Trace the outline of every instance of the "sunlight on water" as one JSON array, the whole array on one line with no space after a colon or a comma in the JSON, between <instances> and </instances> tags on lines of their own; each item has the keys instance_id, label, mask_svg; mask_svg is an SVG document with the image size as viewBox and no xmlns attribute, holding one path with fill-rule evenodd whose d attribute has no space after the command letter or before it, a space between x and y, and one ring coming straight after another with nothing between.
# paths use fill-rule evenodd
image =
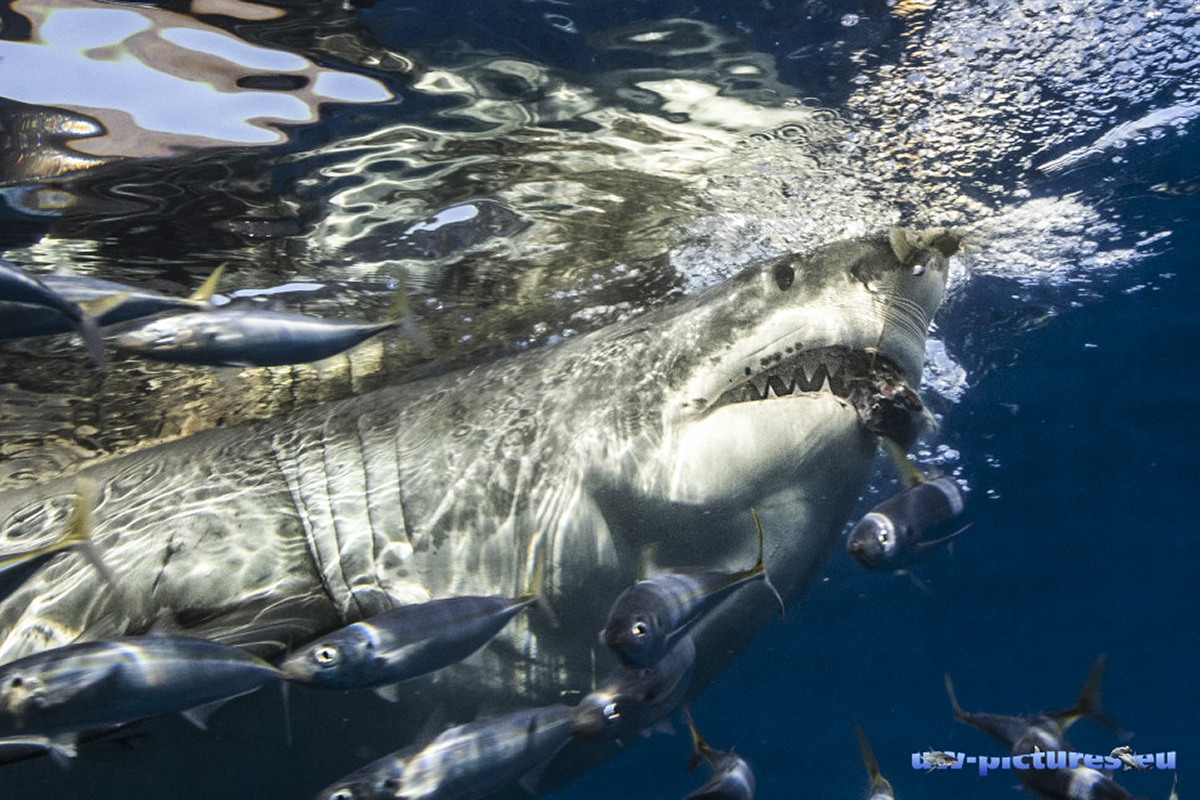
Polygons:
<instances>
[{"instance_id":1,"label":"sunlight on water","mask_svg":"<svg viewBox=\"0 0 1200 800\"><path fill-rule=\"evenodd\" d=\"M26 103L55 105L96 119L102 127L70 142L73 151L99 157L168 155L181 149L239 144L276 144L286 140L278 125L315 122L320 103L374 103L392 99L392 94L375 79L328 70L299 55L253 46L183 15L152 8L119 8L100 4L28 1L15 3L14 10L31 18L39 35L31 42L0 41L0 56L6 67L0 74L0 95ZM243 79L284 74L299 84L292 92L244 90L238 85Z\"/></svg>"}]
</instances>

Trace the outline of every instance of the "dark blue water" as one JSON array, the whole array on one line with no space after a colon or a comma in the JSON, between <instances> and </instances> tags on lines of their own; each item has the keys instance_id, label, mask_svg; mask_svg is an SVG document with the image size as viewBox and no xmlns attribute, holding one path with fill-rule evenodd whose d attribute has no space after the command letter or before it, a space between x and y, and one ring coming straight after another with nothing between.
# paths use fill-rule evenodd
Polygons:
<instances>
[{"instance_id":1,"label":"dark blue water","mask_svg":"<svg viewBox=\"0 0 1200 800\"><path fill-rule=\"evenodd\" d=\"M736 750L754 766L761 797L862 797L867 784L852 728L861 723L898 798L1013 798L1013 773L914 772L909 754L931 748L1000 756L1000 746L952 718L942 679L951 673L965 709L1022 715L1071 705L1095 656L1107 655L1103 703L1141 753L1176 751L1186 798L1198 743L1193 712L1200 704L1194 624L1200 612L1192 549L1200 400L1191 351L1200 338L1200 142L1195 42L1200 40L1200 7L1181 0L1148 6L1040 2L975 4L857 3L396 3L379 0L334 9L292 9L276 24L201 13L196 20L257 46L305 56L311 67L372 79L391 99L316 103L313 119L273 123L278 144L185 140L121 145L87 169L65 129L33 123L54 92L34 101L1 58L0 106L6 125L0 241L10 259L43 270L65 261L73 270L185 292L228 259L238 287L268 286L300 276L371 283L395 277L394 260L416 257L409 225L457 203L494 199L515 215L513 225L433 243L410 278L450 365L548 342L717 279L756 254L814 244L830 232L881 227L881 208L922 224L952 224L966 236L960 278L938 319L934 339L966 376L925 391L941 426L922 443L924 467L946 469L968 485L967 534L916 570L920 580L866 573L839 548L809 592L692 709L712 745ZM151 367L117 365L106 412L116 421L81 444L49 405L23 406L4 431L10 477L125 448L180 400L153 401L147 388L176 386ZM684 797L701 779L683 774L690 743L677 718L675 735L653 734L556 797ZM110 747L79 771L21 764L24 797L106 796L123 772L144 796L172 796L171 777L149 774L145 760ZM87 375L87 361L67 343L5 345L0 380L23 388L49 354L62 358L36 391L67 399L72 432L98 412L60 369ZM206 423L238 421L371 387L369 379L308 394L288 388L247 409L212 382L178 388ZM254 769L254 752L220 753L220 724L208 735L171 722L149 733L222 760L217 792L243 798L236 774ZM25 43L42 18L23 3L4 12L3 40ZM619 148L627 141L695 148L697 168ZM1084 720L1070 730L1076 749L1106 755L1118 740ZM1166 798L1173 774L1117 775L1130 794ZM771 114L801 101L840 120L817 116L797 135ZM687 105L660 82L678 80L714 88L712 101ZM897 489L893 470L882 460L860 512ZM276 726L277 700L258 696L251 712ZM379 707L371 698L347 701L346 719ZM260 77L237 86L283 92L289 86ZM104 793L88 794L91 768L108 773ZM412 362L385 358L384 376L405 374ZM642 124L622 128L598 113L608 108ZM523 290L532 274L548 275L542 295ZM359 311L387 302L364 292Z\"/></svg>"}]
</instances>

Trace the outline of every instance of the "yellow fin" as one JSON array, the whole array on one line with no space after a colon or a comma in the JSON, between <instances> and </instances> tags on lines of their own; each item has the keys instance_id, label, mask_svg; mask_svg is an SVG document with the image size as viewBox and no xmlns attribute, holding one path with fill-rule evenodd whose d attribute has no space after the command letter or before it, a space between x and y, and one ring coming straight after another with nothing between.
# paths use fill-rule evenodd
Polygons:
<instances>
[{"instance_id":1,"label":"yellow fin","mask_svg":"<svg viewBox=\"0 0 1200 800\"><path fill-rule=\"evenodd\" d=\"M881 436L879 440L884 450L890 458L900 474L902 483L909 488L913 487L925 482L926 478L919 468L908 459L905 451L899 444L887 437Z\"/></svg>"},{"instance_id":2,"label":"yellow fin","mask_svg":"<svg viewBox=\"0 0 1200 800\"><path fill-rule=\"evenodd\" d=\"M188 298L188 299L198 303L207 303L215 292L217 285L221 278L228 262L222 262L211 274Z\"/></svg>"}]
</instances>

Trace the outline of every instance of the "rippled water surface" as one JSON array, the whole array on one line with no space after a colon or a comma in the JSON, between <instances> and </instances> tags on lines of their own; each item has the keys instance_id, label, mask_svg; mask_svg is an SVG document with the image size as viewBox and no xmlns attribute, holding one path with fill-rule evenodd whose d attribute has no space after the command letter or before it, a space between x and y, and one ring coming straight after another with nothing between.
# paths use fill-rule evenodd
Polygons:
<instances>
[{"instance_id":1,"label":"rippled water surface","mask_svg":"<svg viewBox=\"0 0 1200 800\"><path fill-rule=\"evenodd\" d=\"M0 488L27 484L107 456L218 425L272 416L408 378L554 343L697 291L757 259L896 224L946 225L965 237L929 347L924 398L942 425L919 446L919 459L966 482L972 531L921 571L927 592L902 579L865 573L839 551L808 595L694 709L713 745L735 746L757 769L761 797L855 797L867 786L852 731L860 721L899 797L1012 797L1012 775L914 774L908 754L930 747L992 753L987 739L951 720L941 674L951 670L968 710L1025 713L1069 705L1095 653L1110 655L1105 702L1144 753L1177 749L1182 772L1199 749L1189 712L1199 701L1190 625L1198 609L1189 546L1197 406L1189 353L1200 332L1195 254L1200 243L1200 3L1026 0L830 2L317 2L15 0L0 15L0 252L26 270L99 277L184 296L224 264L216 301L274 306L361 321L383 320L401 292L432 347L389 333L317 365L214 371L175 367L118 355L101 374L73 335L0 341ZM284 798L317 786L222 746L222 726L261 725L264 736L283 735L277 699L222 712L207 735L170 720L145 727L154 743L102 748L65 773L45 759L4 768L27 797L264 797L263 769ZM558 796L683 797L699 780L682 776L689 742L681 735L650 737ZM303 715L296 722L350 740L357 716L378 713L377 703L353 697L339 720ZM1166 797L1170 775L1117 776L1135 794ZM1099 730L1080 730L1077 746L1106 754L1114 744ZM319 736L297 736L296 764L320 759ZM202 765L184 780L154 769L158 760ZM862 507L896 488L883 464ZM355 743L366 759L388 750Z\"/></svg>"}]
</instances>

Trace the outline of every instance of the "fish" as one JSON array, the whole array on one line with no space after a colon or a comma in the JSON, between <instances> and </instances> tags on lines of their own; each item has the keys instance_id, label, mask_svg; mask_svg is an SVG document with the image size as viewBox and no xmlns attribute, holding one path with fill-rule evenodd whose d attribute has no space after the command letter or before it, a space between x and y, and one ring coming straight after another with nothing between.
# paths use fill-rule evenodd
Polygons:
<instances>
[{"instance_id":1,"label":"fish","mask_svg":"<svg viewBox=\"0 0 1200 800\"><path fill-rule=\"evenodd\" d=\"M52 310L67 319L80 336L89 355L98 367L105 368L107 360L99 330L94 318L77 303L69 301L38 278L0 257L0 300L4 303L15 303L41 307Z\"/></svg>"},{"instance_id":2,"label":"fish","mask_svg":"<svg viewBox=\"0 0 1200 800\"><path fill-rule=\"evenodd\" d=\"M359 323L322 319L315 316L250 307L224 307L217 309L162 317L118 335L112 342L117 349L145 358L179 364L219 367L258 367L305 363L330 357L349 349L376 335L404 324L400 319L377 323Z\"/></svg>"},{"instance_id":3,"label":"fish","mask_svg":"<svg viewBox=\"0 0 1200 800\"><path fill-rule=\"evenodd\" d=\"M95 512L95 542L121 582L119 595L72 558L51 561L0 604L0 663L73 641L130 636L163 617L180 620L182 629L274 659L299 644L392 608L437 597L504 594L522 583L536 552L547 552L542 599L563 625L532 613L521 626L507 626L475 656L420 680L421 701L455 706L456 717L471 718L485 709L544 706L591 684L594 641L642 548L655 541L666 563L698 563L734 571L755 560L749 536L730 536L753 506L773 541L764 565L785 603L796 600L820 572L874 467L879 435L910 439L908 387L919 387L927 330L944 296L949 256L935 246L897 256L886 230L760 261L720 284L591 333L454 372L444 372L256 424L209 430L86 467L105 498ZM767 592L735 592L694 628L696 687L707 685L749 647L777 610ZM55 533L74 482L64 477L0 493L0 545ZM420 720L403 721L413 699L388 716L405 736L416 736ZM269 757L273 744L247 730L244 739ZM602 741L578 749L605 755L617 749ZM599 758L556 768L565 776ZM897 415L879 413L894 401Z\"/></svg>"},{"instance_id":4,"label":"fish","mask_svg":"<svg viewBox=\"0 0 1200 800\"><path fill-rule=\"evenodd\" d=\"M1147 772L1148 768L1140 763L1137 758L1131 747L1124 745L1115 748L1110 752L1110 756L1119 760L1122 764L1122 772L1127 771L1130 769L1134 769L1140 772Z\"/></svg>"},{"instance_id":5,"label":"fish","mask_svg":"<svg viewBox=\"0 0 1200 800\"><path fill-rule=\"evenodd\" d=\"M965 494L956 480L947 475L920 482L883 501L870 510L849 532L846 549L856 561L869 570L876 571L901 572L926 558L938 547L950 541L967 529L962 529L943 537L931 539L922 537L929 527L963 513Z\"/></svg>"},{"instance_id":6,"label":"fish","mask_svg":"<svg viewBox=\"0 0 1200 800\"><path fill-rule=\"evenodd\" d=\"M713 773L701 787L686 796L685 800L751 800L755 793L755 780L753 772L745 760L732 751L722 751L713 749L699 733L689 709L685 705L682 710L692 738L693 749L686 768L689 772L703 761L709 763Z\"/></svg>"},{"instance_id":7,"label":"fish","mask_svg":"<svg viewBox=\"0 0 1200 800\"><path fill-rule=\"evenodd\" d=\"M397 701L396 684L462 660L482 647L519 613L538 601L536 589L541 573L536 567L528 592L513 599L502 595L449 597L401 606L337 630L291 653L279 665L285 678L290 681L323 688L344 689L382 687L381 693L387 700Z\"/></svg>"},{"instance_id":8,"label":"fish","mask_svg":"<svg viewBox=\"0 0 1200 800\"><path fill-rule=\"evenodd\" d=\"M38 278L46 288L63 299L91 312L96 326L105 327L169 311L209 308L209 300L224 269L221 264L197 290L187 297L177 297L121 283L84 276L51 274ZM20 302L0 301L0 340L60 334L72 331L72 321L58 309L50 306Z\"/></svg>"},{"instance_id":9,"label":"fish","mask_svg":"<svg viewBox=\"0 0 1200 800\"><path fill-rule=\"evenodd\" d=\"M659 723L666 719L682 702L691 681L696 657L696 647L690 636L684 636L660 659L648 668L619 663L611 670L593 691L584 697L575 708L571 732L577 736L614 739L620 742L629 740L637 734L646 735Z\"/></svg>"},{"instance_id":10,"label":"fish","mask_svg":"<svg viewBox=\"0 0 1200 800\"><path fill-rule=\"evenodd\" d=\"M622 592L614 602L599 638L626 664L645 667L653 664L660 658L707 613L723 601L725 597L750 581L763 580L779 602L781 617L784 612L783 602L772 585L763 565L763 535L757 514L750 509L757 527L758 559L752 567L734 572L719 570L684 572L658 571L644 555L640 579L631 587Z\"/></svg>"},{"instance_id":11,"label":"fish","mask_svg":"<svg viewBox=\"0 0 1200 800\"><path fill-rule=\"evenodd\" d=\"M864 732L860 726L856 724L856 734L862 759L870 781L867 800L894 800L894 793L889 781L882 776L876 759Z\"/></svg>"},{"instance_id":12,"label":"fish","mask_svg":"<svg viewBox=\"0 0 1200 800\"><path fill-rule=\"evenodd\" d=\"M1086 718L1109 730L1120 731L1115 722L1105 715L1100 706L1100 691L1105 659L1102 654L1093 663L1075 703L1067 709L1025 717L965 712L958 703L950 676L945 674L945 682L955 719L978 729L1010 748L1013 759L1020 757L1027 759L1041 753L1064 754L1072 749L1065 738L1065 732L1077 719ZM1021 785L1035 795L1050 800L1131 800L1132 796L1105 774L1081 764L1073 768L1064 764L1061 768L1032 768L1015 770ZM1046 755L1048 767L1053 764Z\"/></svg>"},{"instance_id":13,"label":"fish","mask_svg":"<svg viewBox=\"0 0 1200 800\"><path fill-rule=\"evenodd\" d=\"M375 760L330 784L314 796L314 800L390 800L396 796L401 787L401 780L405 768L421 750L421 746L411 745Z\"/></svg>"},{"instance_id":14,"label":"fish","mask_svg":"<svg viewBox=\"0 0 1200 800\"><path fill-rule=\"evenodd\" d=\"M213 704L250 692L280 678L276 668L244 651L206 640L174 635L137 637L114 640L81 642L47 650L0 665L0 737L52 737L114 726L178 711L202 728Z\"/></svg>"},{"instance_id":15,"label":"fish","mask_svg":"<svg viewBox=\"0 0 1200 800\"><path fill-rule=\"evenodd\" d=\"M402 798L406 800L479 800L511 786L521 786L532 796L534 784L542 769L568 742L571 736L572 707L561 704L523 710L450 728L407 759L402 769L394 793L376 796Z\"/></svg>"}]
</instances>

